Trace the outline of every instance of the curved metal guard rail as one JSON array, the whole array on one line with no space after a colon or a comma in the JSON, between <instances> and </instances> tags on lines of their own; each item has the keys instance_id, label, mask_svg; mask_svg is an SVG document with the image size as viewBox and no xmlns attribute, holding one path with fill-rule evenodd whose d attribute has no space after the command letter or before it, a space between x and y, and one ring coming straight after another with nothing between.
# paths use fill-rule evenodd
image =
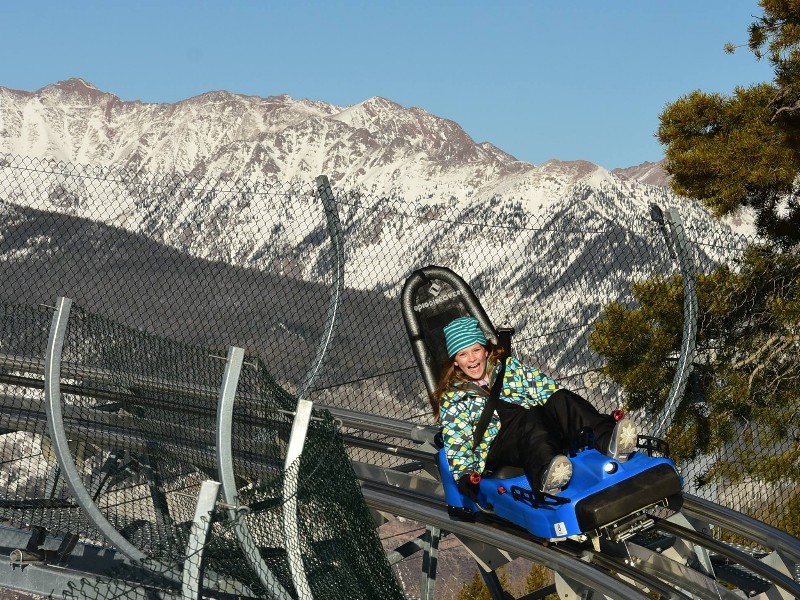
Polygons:
<instances>
[{"instance_id":1,"label":"curved metal guard rail","mask_svg":"<svg viewBox=\"0 0 800 600\"><path fill-rule=\"evenodd\" d=\"M88 520L92 523L111 545L132 562L136 562L151 571L178 583L182 583L182 576L180 566L167 564L153 559L130 543L104 516L88 491L72 458L64 424L60 380L62 351L72 302L70 298L59 297L56 304L56 309L52 319L44 363L44 382L45 410L50 440L59 466L65 481L74 499L80 506Z\"/></svg>"},{"instance_id":2,"label":"curved metal guard rail","mask_svg":"<svg viewBox=\"0 0 800 600\"><path fill-rule=\"evenodd\" d=\"M60 374L63 345L72 302L69 298L59 297L56 304L56 310L52 319L45 358L44 377L45 406L49 435L57 460L65 481L76 502L80 505L89 521L105 536L108 541L130 560L140 562L147 559L147 555L138 549L120 534L101 512L88 492L72 459L63 422L60 385Z\"/></svg>"},{"instance_id":3,"label":"curved metal guard rail","mask_svg":"<svg viewBox=\"0 0 800 600\"><path fill-rule=\"evenodd\" d=\"M230 346L219 395L217 415L217 430L216 445L218 474L226 503L234 507L238 504L238 491L236 485L231 444L232 436L233 412L235 397L244 357L244 349ZM275 600L290 600L291 596L280 584L261 557L260 551L251 534L243 514L238 514L236 508L230 508L229 512L235 536L249 564L253 568L262 584Z\"/></svg>"},{"instance_id":4,"label":"curved metal guard rail","mask_svg":"<svg viewBox=\"0 0 800 600\"><path fill-rule=\"evenodd\" d=\"M682 341L679 358L671 388L663 409L656 419L651 435L658 438L663 437L671 424L678 405L684 394L692 368L696 352L696 343L698 303L696 284L696 268L690 244L685 233L682 220L676 209L667 209L664 220L667 226L663 230L669 244L676 252L683 284L684 303L683 310L683 328Z\"/></svg>"},{"instance_id":5,"label":"curved metal guard rail","mask_svg":"<svg viewBox=\"0 0 800 600\"><path fill-rule=\"evenodd\" d=\"M312 386L318 374L326 354L335 329L337 314L344 288L344 255L341 226L333 192L327 176L321 175L316 178L317 190L323 204L326 217L327 227L331 242L331 262L333 269L332 291L329 301L325 329L319 344L314 362L299 387L296 395L300 399L305 398Z\"/></svg>"},{"instance_id":6,"label":"curved metal guard rail","mask_svg":"<svg viewBox=\"0 0 800 600\"><path fill-rule=\"evenodd\" d=\"M297 391L298 401L284 466L284 477L283 496L285 504L283 512L283 528L292 579L300 600L310 600L312 596L303 564L300 541L297 537L297 496L300 458L312 412L313 404L306 398L319 372L334 333L338 311L344 287L344 254L342 242L342 232L334 196L329 180L324 174L316 178L317 190L324 207L328 231L331 241L331 263L333 267L332 291L329 301L325 328L313 363Z\"/></svg>"},{"instance_id":7,"label":"curved metal guard rail","mask_svg":"<svg viewBox=\"0 0 800 600\"><path fill-rule=\"evenodd\" d=\"M301 456L309 423L311 419L313 404L310 400L299 399L291 432L284 467L283 506L283 528L290 570L299 600L312 600L312 595L305 571L301 548L302 541L297 534L299 530L297 516L299 507L298 498L300 463Z\"/></svg>"}]
</instances>

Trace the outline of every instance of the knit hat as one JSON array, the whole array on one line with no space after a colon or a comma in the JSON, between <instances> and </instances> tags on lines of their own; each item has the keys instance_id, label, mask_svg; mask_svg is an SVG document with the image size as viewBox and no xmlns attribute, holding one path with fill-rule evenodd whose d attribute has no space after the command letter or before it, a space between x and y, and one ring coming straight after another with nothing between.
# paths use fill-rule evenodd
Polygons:
<instances>
[{"instance_id":1,"label":"knit hat","mask_svg":"<svg viewBox=\"0 0 800 600\"><path fill-rule=\"evenodd\" d=\"M445 336L448 357L453 357L457 352L474 344L478 343L485 346L487 341L483 332L480 328L477 320L472 317L461 317L452 321L447 325L443 329Z\"/></svg>"}]
</instances>

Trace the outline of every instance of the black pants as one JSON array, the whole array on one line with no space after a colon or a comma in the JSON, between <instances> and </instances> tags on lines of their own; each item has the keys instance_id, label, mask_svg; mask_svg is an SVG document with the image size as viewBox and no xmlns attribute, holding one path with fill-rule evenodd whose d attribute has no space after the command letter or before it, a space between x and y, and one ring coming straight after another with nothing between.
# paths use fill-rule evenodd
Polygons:
<instances>
[{"instance_id":1,"label":"black pants","mask_svg":"<svg viewBox=\"0 0 800 600\"><path fill-rule=\"evenodd\" d=\"M572 391L561 389L552 394L545 404L526 408L499 400L497 411L501 422L500 431L490 447L487 459L487 469L496 470L504 466L518 467L523 469L533 489L539 489L544 471L554 456L564 454L582 429L589 429L593 432L596 448L603 452L607 450L615 423L612 416L599 413L590 402Z\"/></svg>"}]
</instances>

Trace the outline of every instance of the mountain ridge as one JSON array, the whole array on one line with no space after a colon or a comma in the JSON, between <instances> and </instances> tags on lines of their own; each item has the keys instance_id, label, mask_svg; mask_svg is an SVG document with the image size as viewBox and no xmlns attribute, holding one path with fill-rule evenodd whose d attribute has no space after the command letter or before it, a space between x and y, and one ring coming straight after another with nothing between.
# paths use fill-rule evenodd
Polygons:
<instances>
[{"instance_id":1,"label":"mountain ridge","mask_svg":"<svg viewBox=\"0 0 800 600\"><path fill-rule=\"evenodd\" d=\"M604 168L587 161L550 160L538 166L517 159L490 142L476 143L456 122L432 114L417 107L406 108L379 95L347 107L306 99L296 100L285 94L265 98L212 90L174 103L146 103L139 100L124 100L76 77L29 92L0 87L0 99L7 115L0 130L0 151L26 156L51 157L68 162L160 171L175 171L234 179L252 176L286 180L327 173L334 184L350 188L363 183L376 191L394 190L411 201L430 199L443 184L462 200L468 195L486 197L496 195L524 199L534 189L562 192L571 185ZM645 164L613 171L622 178L636 181ZM660 179L646 174L649 180L661 185Z\"/></svg>"},{"instance_id":2,"label":"mountain ridge","mask_svg":"<svg viewBox=\"0 0 800 600\"><path fill-rule=\"evenodd\" d=\"M716 223L701 204L676 197L664 185L663 161L611 171L587 161L550 160L537 166L519 160L486 141L477 145L458 124L415 108L407 109L389 99L374 97L346 108L318 101L294 100L286 94L264 98L214 90L173 104L152 104L123 100L80 79L68 79L28 93L0 87L4 118L0 132L0 152L66 161L73 164L119 167L137 172L176 173L215 185L220 181L245 182L252 178L269 185L290 181L313 182L317 175L326 174L337 192L357 190L361 197L402 199L412 206L443 204L477 214L485 222L522 217L559 227L553 219L562 214L596 214L624 228L636 217L648 220L652 202L665 209L679 207L687 222L749 233L750 221L739 218ZM240 231L258 225L272 210L257 194L247 211L190 198L148 199L144 204L120 189L120 205L111 211L101 200L77 191L67 195L47 193L54 210L76 214L75 199L80 197L88 214L103 214L105 222L135 232L144 232L177 248L201 257L236 256L241 265L261 260L267 247L243 238ZM201 227L206 222L217 222L217 229ZM222 214L232 215L228 222L219 221Z\"/></svg>"}]
</instances>

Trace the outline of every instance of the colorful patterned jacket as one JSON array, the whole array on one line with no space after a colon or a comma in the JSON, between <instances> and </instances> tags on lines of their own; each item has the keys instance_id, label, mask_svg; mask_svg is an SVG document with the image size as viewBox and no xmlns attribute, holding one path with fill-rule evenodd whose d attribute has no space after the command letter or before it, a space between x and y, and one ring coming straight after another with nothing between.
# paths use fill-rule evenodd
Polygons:
<instances>
[{"instance_id":1,"label":"colorful patterned jacket","mask_svg":"<svg viewBox=\"0 0 800 600\"><path fill-rule=\"evenodd\" d=\"M474 442L473 437L474 429L478 422L489 393L473 382L454 382L440 398L440 417L443 428L443 439L445 451L453 476L456 481L463 475L473 472L483 473L489 448L499 431L501 425L497 413L495 412L477 448L473 448ZM514 357L508 357L500 399L526 407L544 403L559 387L555 380L534 368L524 364ZM489 368L489 388L491 388L498 371L498 363Z\"/></svg>"}]
</instances>

